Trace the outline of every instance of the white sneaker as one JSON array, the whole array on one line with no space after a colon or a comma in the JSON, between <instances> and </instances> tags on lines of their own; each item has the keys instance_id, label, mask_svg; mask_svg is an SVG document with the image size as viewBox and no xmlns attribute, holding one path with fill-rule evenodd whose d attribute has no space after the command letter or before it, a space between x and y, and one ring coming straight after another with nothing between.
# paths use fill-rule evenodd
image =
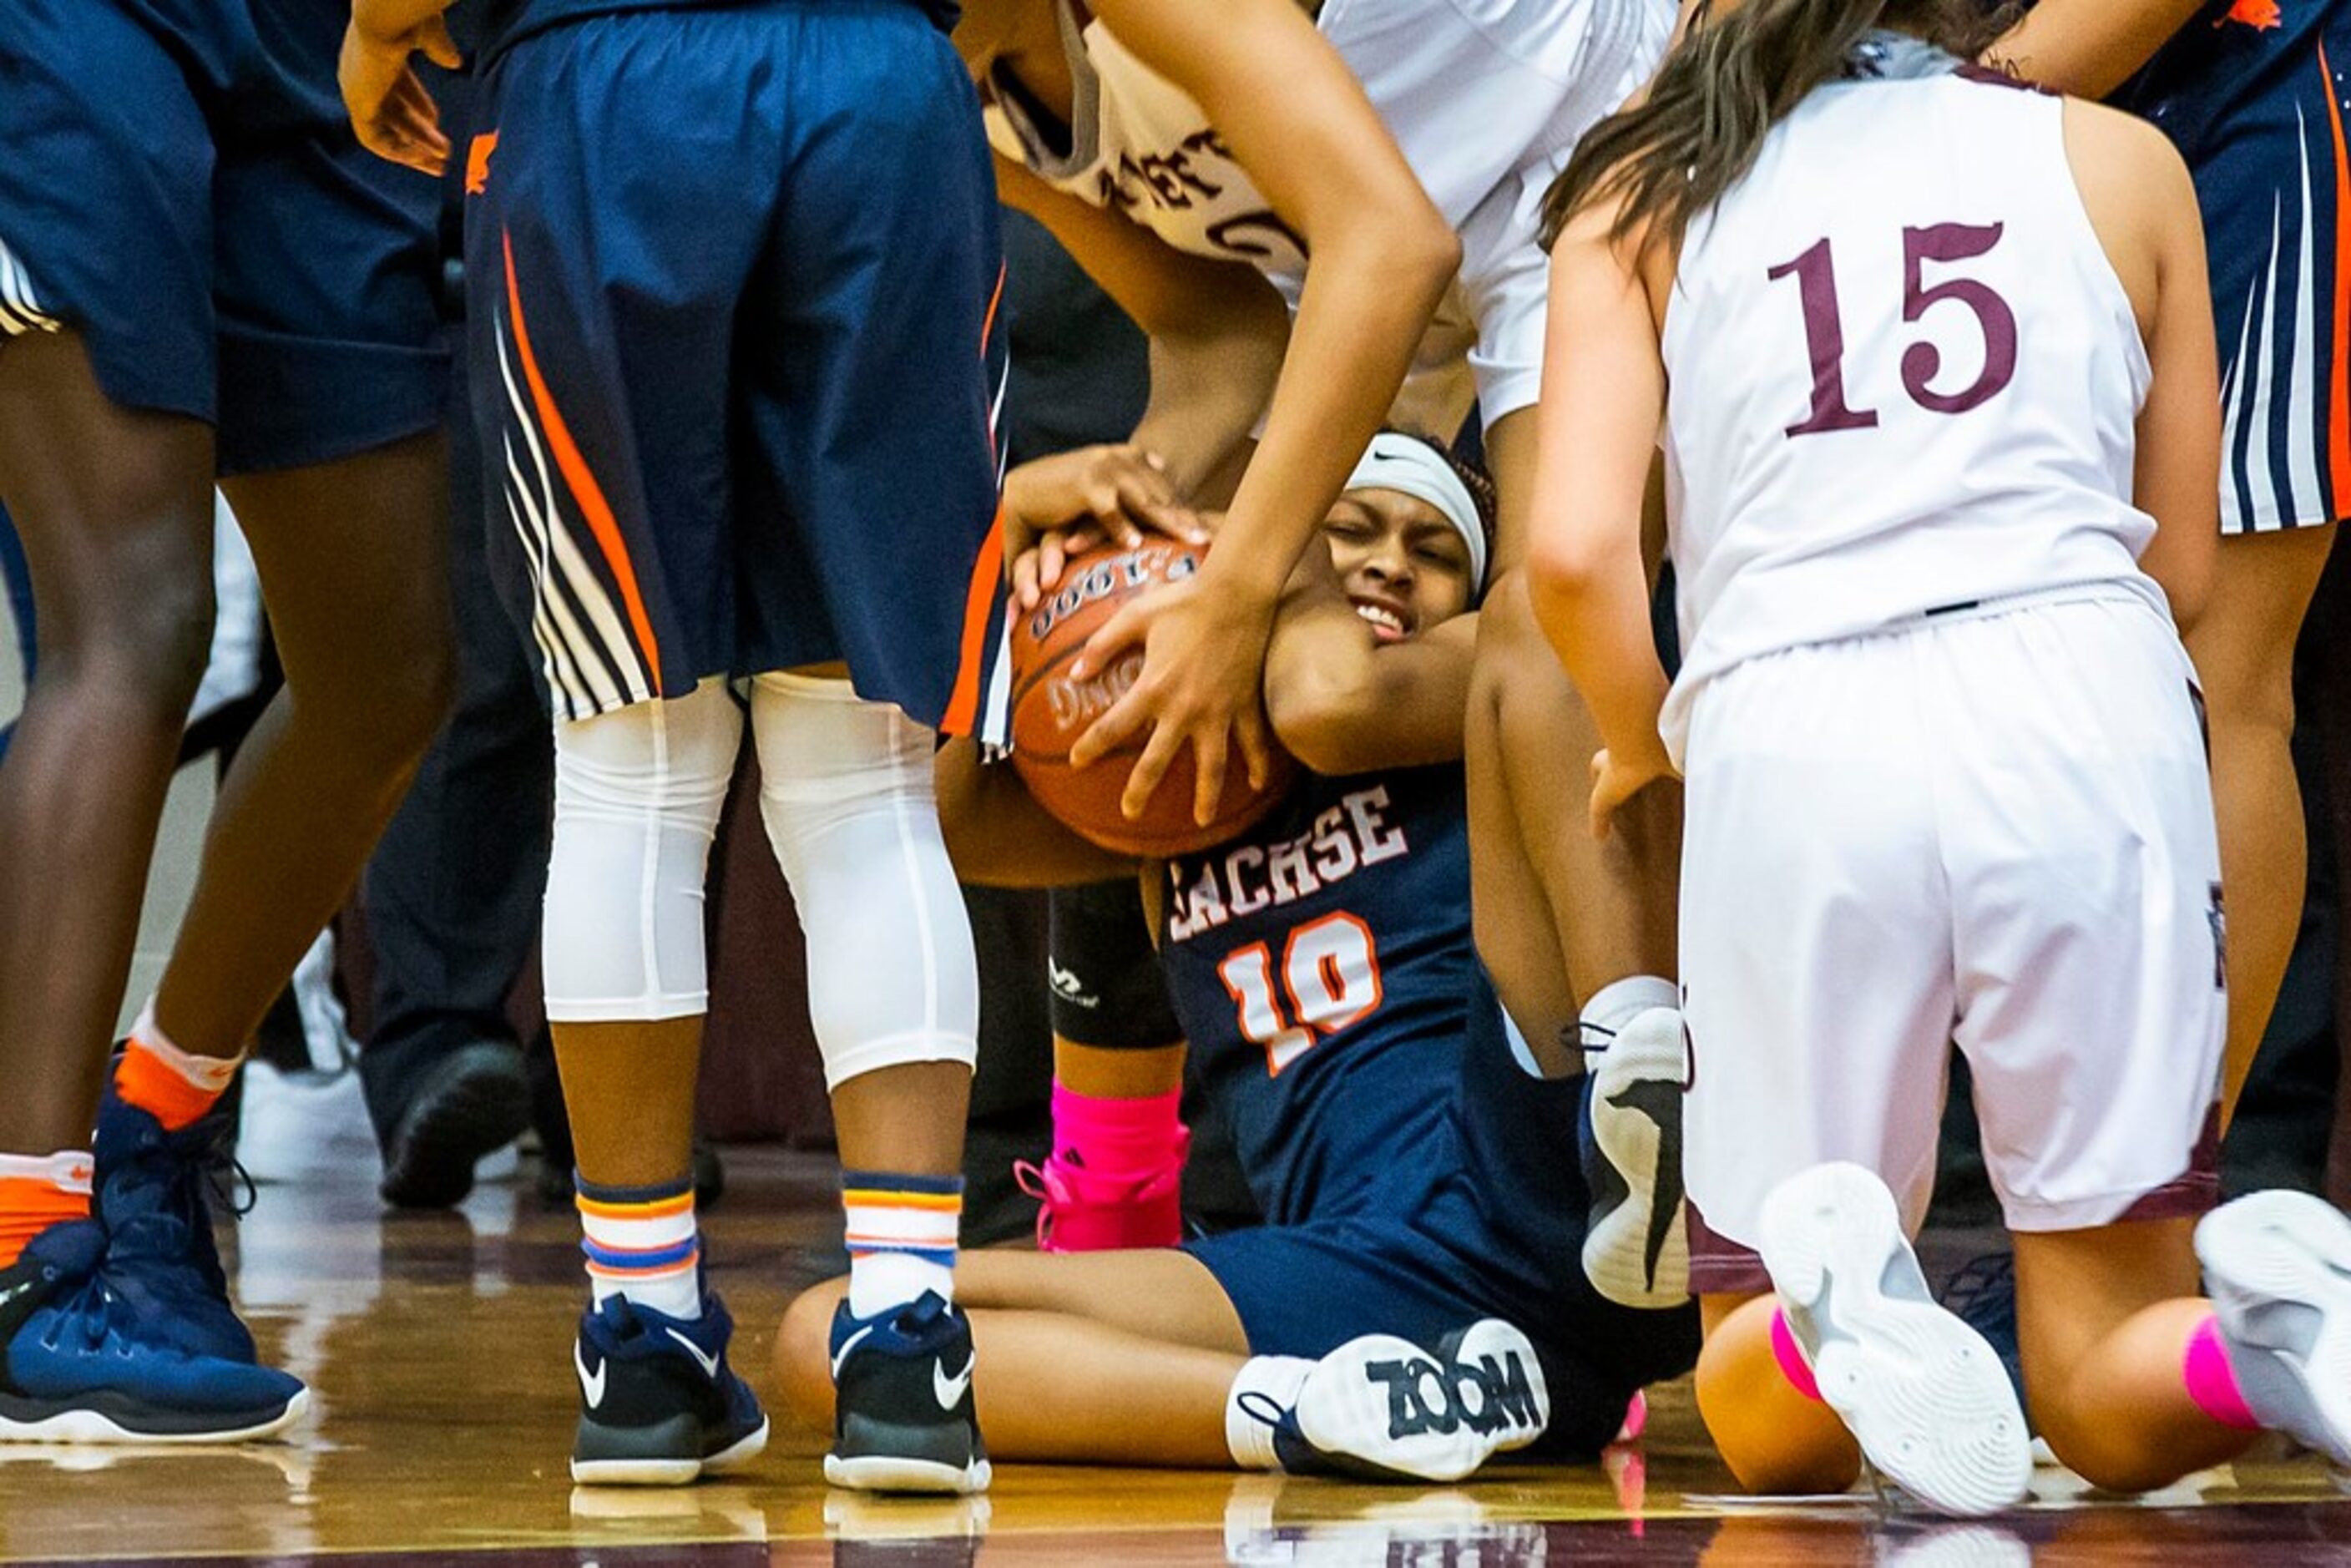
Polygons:
<instances>
[{"instance_id":1,"label":"white sneaker","mask_svg":"<svg viewBox=\"0 0 2351 1568\"><path fill-rule=\"evenodd\" d=\"M1540 1437L1549 1423L1548 1385L1531 1343L1513 1325L1488 1319L1467 1330L1458 1341L1458 1359L1443 1359L1394 1335L1369 1335L1350 1341L1315 1364L1289 1409L1259 1416L1275 1427L1274 1448L1282 1468L1292 1474L1330 1474L1377 1479L1458 1480L1474 1472L1497 1452L1523 1448Z\"/></svg>"},{"instance_id":2,"label":"white sneaker","mask_svg":"<svg viewBox=\"0 0 2351 1568\"><path fill-rule=\"evenodd\" d=\"M1791 1177L1767 1196L1761 1217L1761 1251L1788 1323L1813 1370L1822 1394L1878 1470L1928 1506L1952 1515L1978 1517L2014 1504L2025 1495L2032 1470L2029 1429L1999 1356L1980 1334L1934 1301L1903 1231L1892 1194L1876 1175L1855 1165L1830 1163Z\"/></svg>"},{"instance_id":3,"label":"white sneaker","mask_svg":"<svg viewBox=\"0 0 2351 1568\"><path fill-rule=\"evenodd\" d=\"M2248 1195L2207 1215L2196 1228L2195 1243L2230 1359L2247 1406L2266 1427L2289 1435L2342 1466L2351 1466L2351 1219L2314 1196L2285 1189Z\"/></svg>"},{"instance_id":4,"label":"white sneaker","mask_svg":"<svg viewBox=\"0 0 2351 1568\"><path fill-rule=\"evenodd\" d=\"M1614 1303L1636 1309L1670 1309L1689 1300L1687 1234L1683 1221L1682 1116L1687 1055L1679 1011L1663 1007L1642 1011L1600 1050L1588 1049L1590 1140L1584 1149L1584 1170L1593 1206L1582 1255L1583 1271L1598 1293Z\"/></svg>"},{"instance_id":5,"label":"white sneaker","mask_svg":"<svg viewBox=\"0 0 2351 1568\"><path fill-rule=\"evenodd\" d=\"M361 1181L371 1192L381 1175L378 1146L356 1071L287 1072L257 1058L246 1063L235 1157L256 1185Z\"/></svg>"}]
</instances>

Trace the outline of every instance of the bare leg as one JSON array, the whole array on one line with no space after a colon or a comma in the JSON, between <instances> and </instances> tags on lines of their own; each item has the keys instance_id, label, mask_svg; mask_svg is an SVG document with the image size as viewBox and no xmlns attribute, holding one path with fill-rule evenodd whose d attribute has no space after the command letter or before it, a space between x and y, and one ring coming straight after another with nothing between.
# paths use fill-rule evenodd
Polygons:
<instances>
[{"instance_id":1,"label":"bare leg","mask_svg":"<svg viewBox=\"0 0 2351 1568\"><path fill-rule=\"evenodd\" d=\"M1599 740L1588 713L1535 622L1519 569L1529 536L1535 434L1531 411L1505 417L1488 435L1502 508L1495 578L1481 615L1467 743L1472 853L1473 915L1479 951L1510 1014L1540 1051L1574 1024L1579 1000L1627 976L1676 974L1675 882L1679 855L1680 794L1677 787L1655 787L1633 802L1608 841L1593 841L1585 827L1582 779Z\"/></svg>"},{"instance_id":2,"label":"bare leg","mask_svg":"<svg viewBox=\"0 0 2351 1568\"><path fill-rule=\"evenodd\" d=\"M1808 1495L1843 1492L1860 1476L1861 1454L1857 1445L1830 1406L1798 1391L1781 1368L1769 1333L1777 1298L1708 1296L1699 1299L1705 1333L1695 1385L1699 1411L1720 1454L1743 1488L1756 1494Z\"/></svg>"},{"instance_id":3,"label":"bare leg","mask_svg":"<svg viewBox=\"0 0 2351 1568\"><path fill-rule=\"evenodd\" d=\"M2292 669L2296 635L2333 544L2333 528L2308 528L2222 539L2209 602L2186 638L2208 700L2215 803L2229 908L2227 966L2230 998L2223 1111L2232 1113L2269 1019L2299 926L2307 870L2304 823L2290 747L2294 724Z\"/></svg>"},{"instance_id":4,"label":"bare leg","mask_svg":"<svg viewBox=\"0 0 2351 1568\"><path fill-rule=\"evenodd\" d=\"M958 1266L958 1300L969 1310L978 1359L973 1389L992 1453L1006 1458L1222 1468L1230 1464L1223 1424L1227 1396L1248 1354L1234 1309L1204 1265L1178 1251L1059 1255L982 1251L967 1255ZM789 1309L777 1339L778 1371L789 1407L809 1426L828 1427L833 1416L827 1335L845 1283L836 1281L806 1292ZM1117 1400L1101 1397L1110 1385L1119 1389Z\"/></svg>"},{"instance_id":5,"label":"bare leg","mask_svg":"<svg viewBox=\"0 0 2351 1568\"><path fill-rule=\"evenodd\" d=\"M959 1175L973 1070L956 1061L925 1061L882 1069L844 1081L832 1091L831 1102L841 1161L846 1168L949 1177Z\"/></svg>"},{"instance_id":6,"label":"bare leg","mask_svg":"<svg viewBox=\"0 0 2351 1568\"><path fill-rule=\"evenodd\" d=\"M585 1180L599 1187L650 1188L676 1181L691 1166L694 1113L704 1020L700 1015L658 1022L557 1023L550 1026L579 1171Z\"/></svg>"},{"instance_id":7,"label":"bare leg","mask_svg":"<svg viewBox=\"0 0 2351 1568\"><path fill-rule=\"evenodd\" d=\"M157 994L157 1020L166 1037L191 1053L227 1058L241 1051L304 952L343 903L444 719L455 687L446 563L446 473L437 432L329 465L230 481L225 486L251 544L287 682L257 723L222 785L193 895Z\"/></svg>"},{"instance_id":8,"label":"bare leg","mask_svg":"<svg viewBox=\"0 0 2351 1568\"><path fill-rule=\"evenodd\" d=\"M2086 1231L2015 1236L2020 1342L2032 1410L2042 1433L2066 1465L2101 1487L2122 1491L2148 1490L2238 1455L2254 1435L2214 1421L2189 1397L2182 1372L2189 1338L2212 1315L2210 1304L2197 1296L2199 1271L2191 1249L2191 1221L2179 1219L2121 1224Z\"/></svg>"},{"instance_id":9,"label":"bare leg","mask_svg":"<svg viewBox=\"0 0 2351 1568\"><path fill-rule=\"evenodd\" d=\"M211 619L212 431L198 421L120 408L100 392L78 338L31 336L0 346L0 488L22 535L35 590L40 666L0 778L0 1049L10 1089L0 1100L0 1151L37 1154L88 1146L109 1044L126 980L154 834L205 653Z\"/></svg>"},{"instance_id":10,"label":"bare leg","mask_svg":"<svg viewBox=\"0 0 2351 1568\"><path fill-rule=\"evenodd\" d=\"M1059 1083L1074 1092L1092 1098L1134 1099L1164 1095L1181 1088L1186 1049L1183 1043L1148 1050L1116 1050L1084 1046L1058 1036L1054 1037L1055 1077Z\"/></svg>"}]
</instances>

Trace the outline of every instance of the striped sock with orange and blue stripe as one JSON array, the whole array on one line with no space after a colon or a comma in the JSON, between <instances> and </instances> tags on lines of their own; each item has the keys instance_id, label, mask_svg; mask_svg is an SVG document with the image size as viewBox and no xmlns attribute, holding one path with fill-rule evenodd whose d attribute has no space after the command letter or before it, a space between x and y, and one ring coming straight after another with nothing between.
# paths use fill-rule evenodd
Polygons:
<instances>
[{"instance_id":1,"label":"striped sock with orange and blue stripe","mask_svg":"<svg viewBox=\"0 0 2351 1568\"><path fill-rule=\"evenodd\" d=\"M701 1316L700 1256L691 1175L652 1186L605 1186L575 1177L576 1203L583 1231L582 1249L594 1302L600 1307L615 1294L677 1320Z\"/></svg>"},{"instance_id":2,"label":"striped sock with orange and blue stripe","mask_svg":"<svg viewBox=\"0 0 2351 1568\"><path fill-rule=\"evenodd\" d=\"M849 1305L852 1316L864 1320L914 1302L928 1291L952 1301L964 1183L960 1176L933 1176L891 1172L843 1170L841 1182L851 1268Z\"/></svg>"}]
</instances>

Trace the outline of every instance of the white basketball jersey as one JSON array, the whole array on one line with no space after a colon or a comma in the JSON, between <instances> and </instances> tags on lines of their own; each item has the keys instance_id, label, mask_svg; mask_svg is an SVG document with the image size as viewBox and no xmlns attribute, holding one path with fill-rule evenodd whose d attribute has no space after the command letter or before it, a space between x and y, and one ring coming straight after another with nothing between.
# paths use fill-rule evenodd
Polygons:
<instances>
[{"instance_id":1,"label":"white basketball jersey","mask_svg":"<svg viewBox=\"0 0 2351 1568\"><path fill-rule=\"evenodd\" d=\"M1658 54L1673 13L1671 0L1326 0L1317 25L1356 76L1437 207L1455 228L1531 153L1562 152L1622 97L1624 79ZM1068 130L1041 124L1022 94L993 72L982 84L990 141L1055 187L1092 204L1119 210L1181 251L1255 263L1278 278L1295 279L1305 265L1301 239L1275 214L1188 95L1136 58L1100 21L1054 0L1075 91Z\"/></svg>"},{"instance_id":2,"label":"white basketball jersey","mask_svg":"<svg viewBox=\"0 0 2351 1568\"><path fill-rule=\"evenodd\" d=\"M2162 608L2161 591L2136 566L2154 523L2132 505L2136 421L2150 371L2129 300L2092 228L2065 158L2060 99L1945 69L1904 79L1849 79L1816 90L1769 136L1752 172L1687 234L1661 342L1670 386L1665 438L1670 549L1677 572L1684 663L1661 728L1678 760L1697 691L1738 663L1799 645L1855 636L2001 596L2097 582L2125 582Z\"/></svg>"}]
</instances>

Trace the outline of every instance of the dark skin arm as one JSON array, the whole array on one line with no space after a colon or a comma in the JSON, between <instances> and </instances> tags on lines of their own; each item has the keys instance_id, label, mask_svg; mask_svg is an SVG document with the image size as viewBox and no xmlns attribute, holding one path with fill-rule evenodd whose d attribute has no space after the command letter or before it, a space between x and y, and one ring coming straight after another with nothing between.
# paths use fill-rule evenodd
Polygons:
<instances>
[{"instance_id":1,"label":"dark skin arm","mask_svg":"<svg viewBox=\"0 0 2351 1568\"><path fill-rule=\"evenodd\" d=\"M1461 759L1478 616L1473 612L1454 617L1405 643L1383 645L1348 601L1326 556L1311 549L1293 576L1268 652L1266 701L1276 737L1302 765L1321 775L1341 777L1378 768L1457 761Z\"/></svg>"},{"instance_id":2,"label":"dark skin arm","mask_svg":"<svg viewBox=\"0 0 2351 1568\"><path fill-rule=\"evenodd\" d=\"M2043 0L1985 52L1985 63L2030 81L2076 96L2101 99L2116 89L2200 9L2201 0Z\"/></svg>"}]
</instances>

